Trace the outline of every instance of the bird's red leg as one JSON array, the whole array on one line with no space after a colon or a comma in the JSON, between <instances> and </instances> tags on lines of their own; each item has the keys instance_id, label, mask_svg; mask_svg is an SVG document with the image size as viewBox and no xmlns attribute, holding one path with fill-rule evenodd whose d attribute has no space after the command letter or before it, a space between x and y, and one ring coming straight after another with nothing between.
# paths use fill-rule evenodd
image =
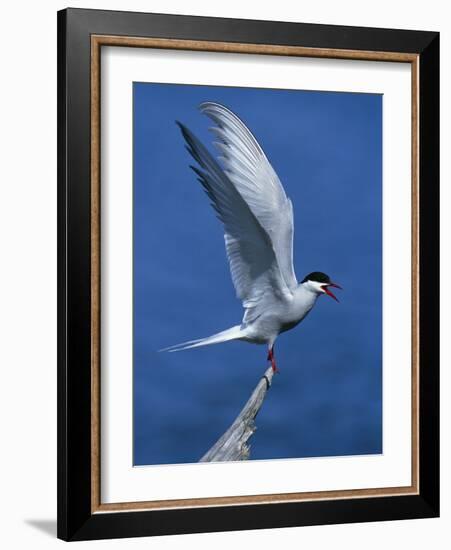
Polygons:
<instances>
[{"instance_id":1,"label":"bird's red leg","mask_svg":"<svg viewBox=\"0 0 451 550\"><path fill-rule=\"evenodd\" d=\"M277 368L275 360L274 350L274 346L272 346L268 351L268 355L267 360L272 362L271 363L272 369L274 373L278 373L279 371Z\"/></svg>"}]
</instances>

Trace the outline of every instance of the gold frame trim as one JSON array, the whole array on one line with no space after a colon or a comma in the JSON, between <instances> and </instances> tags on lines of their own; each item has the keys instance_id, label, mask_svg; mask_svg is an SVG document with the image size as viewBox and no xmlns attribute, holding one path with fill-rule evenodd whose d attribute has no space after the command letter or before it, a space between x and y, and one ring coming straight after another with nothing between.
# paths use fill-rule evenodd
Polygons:
<instances>
[{"instance_id":1,"label":"gold frame trim","mask_svg":"<svg viewBox=\"0 0 451 550\"><path fill-rule=\"evenodd\" d=\"M91 513L103 513L123 511L241 505L373 497L412 495L419 495L419 55L405 53L296 47L290 46L135 37L104 35L91 35L91 42L91 339ZM412 386L411 390L412 412L412 478L410 487L369 488L365 489L220 497L101 504L100 494L100 193L100 51L102 46L113 46L256 54L324 58L402 62L411 64L412 122L411 150L412 174L412 255Z\"/></svg>"}]
</instances>

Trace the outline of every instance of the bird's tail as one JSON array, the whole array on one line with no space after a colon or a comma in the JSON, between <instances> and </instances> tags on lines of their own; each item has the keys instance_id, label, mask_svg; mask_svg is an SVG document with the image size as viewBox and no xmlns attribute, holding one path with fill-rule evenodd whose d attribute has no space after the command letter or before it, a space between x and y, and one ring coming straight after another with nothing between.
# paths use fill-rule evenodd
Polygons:
<instances>
[{"instance_id":1,"label":"bird's tail","mask_svg":"<svg viewBox=\"0 0 451 550\"><path fill-rule=\"evenodd\" d=\"M228 329L205 338L198 339L185 342L172 346L159 350L160 351L174 352L203 346L225 342L239 338L243 335L239 324Z\"/></svg>"}]
</instances>

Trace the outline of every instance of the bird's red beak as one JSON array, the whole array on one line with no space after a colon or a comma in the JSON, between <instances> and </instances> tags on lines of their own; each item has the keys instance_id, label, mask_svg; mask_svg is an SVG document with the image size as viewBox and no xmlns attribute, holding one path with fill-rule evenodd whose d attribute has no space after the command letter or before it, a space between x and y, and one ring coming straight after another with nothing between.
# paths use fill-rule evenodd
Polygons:
<instances>
[{"instance_id":1,"label":"bird's red beak","mask_svg":"<svg viewBox=\"0 0 451 550\"><path fill-rule=\"evenodd\" d=\"M338 298L329 290L329 287L333 287L335 288L342 289L342 287L335 283L331 283L322 286L324 292L336 301L339 302Z\"/></svg>"}]
</instances>

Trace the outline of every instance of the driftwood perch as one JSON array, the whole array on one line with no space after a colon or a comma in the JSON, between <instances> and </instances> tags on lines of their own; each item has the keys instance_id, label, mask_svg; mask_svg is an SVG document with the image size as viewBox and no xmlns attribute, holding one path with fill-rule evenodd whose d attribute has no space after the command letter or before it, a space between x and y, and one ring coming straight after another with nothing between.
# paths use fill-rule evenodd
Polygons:
<instances>
[{"instance_id":1,"label":"driftwood perch","mask_svg":"<svg viewBox=\"0 0 451 550\"><path fill-rule=\"evenodd\" d=\"M255 431L256 427L254 421L262 405L268 390L271 386L273 375L273 371L270 366L258 383L251 396L233 423L217 442L213 446L200 460L200 462L229 461L233 461L248 460L250 455L250 446L247 442Z\"/></svg>"}]
</instances>

